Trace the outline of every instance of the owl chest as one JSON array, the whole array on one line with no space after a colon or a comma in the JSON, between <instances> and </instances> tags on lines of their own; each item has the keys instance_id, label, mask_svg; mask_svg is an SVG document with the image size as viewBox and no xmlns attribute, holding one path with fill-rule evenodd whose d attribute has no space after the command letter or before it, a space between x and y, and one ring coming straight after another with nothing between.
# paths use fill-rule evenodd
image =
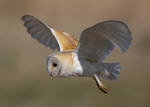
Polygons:
<instances>
[{"instance_id":1,"label":"owl chest","mask_svg":"<svg viewBox=\"0 0 150 107\"><path fill-rule=\"evenodd\" d=\"M78 58L76 54L72 54L72 62L69 58L69 60L64 60L63 62L63 66L61 72L61 76L63 77L74 76L78 76L82 75L83 72L82 67Z\"/></svg>"},{"instance_id":2,"label":"owl chest","mask_svg":"<svg viewBox=\"0 0 150 107\"><path fill-rule=\"evenodd\" d=\"M83 75L83 69L78 57L77 54L74 54L73 58L74 62L72 71L72 75L76 75L80 76Z\"/></svg>"}]
</instances>

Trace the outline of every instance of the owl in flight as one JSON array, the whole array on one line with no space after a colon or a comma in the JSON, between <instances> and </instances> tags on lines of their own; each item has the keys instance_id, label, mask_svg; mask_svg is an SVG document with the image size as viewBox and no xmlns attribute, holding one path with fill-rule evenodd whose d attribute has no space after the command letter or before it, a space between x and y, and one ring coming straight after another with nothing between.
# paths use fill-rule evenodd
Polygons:
<instances>
[{"instance_id":1,"label":"owl in flight","mask_svg":"<svg viewBox=\"0 0 150 107\"><path fill-rule=\"evenodd\" d=\"M108 63L104 62L105 58L112 52L115 47L119 48L123 53L125 53L129 47L131 43L132 39L130 30L126 24L120 21L111 20L102 22L95 25L84 30L81 34L80 40L79 41L73 38L73 36L65 32L62 32L53 28L42 22L36 18L30 15L24 15L22 18L24 25L27 29L27 31L32 37L34 39L52 50L59 50L49 54L47 58L47 70L50 76L55 77L64 77L75 76L90 77L94 79L99 89L105 93L109 92L108 91L103 84L101 80L102 78L106 80L112 81L117 79L117 75L120 74L120 63Z\"/></svg>"}]
</instances>

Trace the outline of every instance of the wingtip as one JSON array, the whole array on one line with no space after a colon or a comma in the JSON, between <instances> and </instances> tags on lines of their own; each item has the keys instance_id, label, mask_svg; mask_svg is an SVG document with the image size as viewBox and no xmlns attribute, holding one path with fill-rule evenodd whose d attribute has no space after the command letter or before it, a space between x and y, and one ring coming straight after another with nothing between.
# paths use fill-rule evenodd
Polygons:
<instances>
[{"instance_id":1,"label":"wingtip","mask_svg":"<svg viewBox=\"0 0 150 107\"><path fill-rule=\"evenodd\" d=\"M131 39L129 41L128 45L123 48L121 48L121 51L124 53L126 53L131 46L133 38L132 37L131 35Z\"/></svg>"},{"instance_id":2,"label":"wingtip","mask_svg":"<svg viewBox=\"0 0 150 107\"><path fill-rule=\"evenodd\" d=\"M25 17L30 16L26 14L22 16L21 19L22 20L24 20Z\"/></svg>"},{"instance_id":3,"label":"wingtip","mask_svg":"<svg viewBox=\"0 0 150 107\"><path fill-rule=\"evenodd\" d=\"M94 27L98 29L100 29L100 27L104 28L102 30L103 33L105 31L104 35L108 37L111 42L120 49L122 53L126 53L126 52L132 43L133 37L132 39L132 35L131 37L132 33L130 29L127 24L122 21L114 20L108 20L104 21L93 26Z\"/></svg>"},{"instance_id":4,"label":"wingtip","mask_svg":"<svg viewBox=\"0 0 150 107\"><path fill-rule=\"evenodd\" d=\"M33 16L28 14L26 14L22 16L21 19L22 21L26 21L31 19L32 17L33 19Z\"/></svg>"}]
</instances>

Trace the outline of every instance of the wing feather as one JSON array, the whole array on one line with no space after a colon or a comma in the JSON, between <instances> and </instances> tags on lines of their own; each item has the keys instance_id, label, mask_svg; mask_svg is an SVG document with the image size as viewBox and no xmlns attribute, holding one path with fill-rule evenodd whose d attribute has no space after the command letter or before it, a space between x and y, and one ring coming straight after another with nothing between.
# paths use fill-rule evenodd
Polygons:
<instances>
[{"instance_id":1,"label":"wing feather","mask_svg":"<svg viewBox=\"0 0 150 107\"><path fill-rule=\"evenodd\" d=\"M31 33L32 38L36 39L39 42L47 47L51 49L58 49L60 51L64 51L72 49L75 49L77 45L78 41L73 38L73 36L67 33L64 33L60 31L54 29L50 27L46 24L45 24L36 18L30 15L24 15L22 18L23 22L24 20L24 25L27 29L27 31L30 35Z\"/></svg>"},{"instance_id":2,"label":"wing feather","mask_svg":"<svg viewBox=\"0 0 150 107\"><path fill-rule=\"evenodd\" d=\"M120 21L105 21L101 23L99 23L91 27L86 29L82 32L81 37L79 43L79 44L76 51L77 51L79 58L86 58L90 60L97 61L104 61L105 58L111 53L115 46L116 46L124 53L125 53L131 44L132 36L131 38L131 33L127 25Z\"/></svg>"}]
</instances>

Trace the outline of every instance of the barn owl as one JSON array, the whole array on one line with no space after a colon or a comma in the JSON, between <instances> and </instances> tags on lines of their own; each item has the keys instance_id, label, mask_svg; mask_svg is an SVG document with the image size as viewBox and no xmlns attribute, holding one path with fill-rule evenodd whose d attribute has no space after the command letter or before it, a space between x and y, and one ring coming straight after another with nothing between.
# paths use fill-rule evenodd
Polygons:
<instances>
[{"instance_id":1,"label":"barn owl","mask_svg":"<svg viewBox=\"0 0 150 107\"><path fill-rule=\"evenodd\" d=\"M114 63L110 63L104 62L104 59L112 52L115 47L119 48L123 53L125 53L129 47L132 41L131 32L126 24L120 21L110 20L99 23L95 25L84 30L81 34L80 41L76 40L73 36L65 32L62 32L53 28L42 22L36 18L30 15L24 15L21 19L23 20L24 24L24 25L27 29L27 31L32 37L34 39L52 50L58 50L51 53L47 56L47 70L50 76L55 77L67 77L72 76L89 77L94 79L99 89L105 93L109 92L108 91L106 87L104 85L101 80L102 78L106 80L112 81L117 79L117 75L120 74L120 63L116 62Z\"/></svg>"}]
</instances>

